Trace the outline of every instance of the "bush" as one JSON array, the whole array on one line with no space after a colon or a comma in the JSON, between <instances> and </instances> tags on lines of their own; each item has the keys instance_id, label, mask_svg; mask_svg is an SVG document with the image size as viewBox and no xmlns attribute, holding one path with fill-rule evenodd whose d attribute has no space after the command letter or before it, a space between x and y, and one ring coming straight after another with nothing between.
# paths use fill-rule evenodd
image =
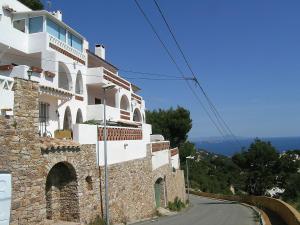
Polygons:
<instances>
[{"instance_id":1,"label":"bush","mask_svg":"<svg viewBox=\"0 0 300 225\"><path fill-rule=\"evenodd\" d=\"M93 221L92 221L87 225L105 225L105 221L101 218L99 217L101 216L97 216L97 218Z\"/></svg>"},{"instance_id":2,"label":"bush","mask_svg":"<svg viewBox=\"0 0 300 225\"><path fill-rule=\"evenodd\" d=\"M185 205L177 196L174 200L174 202L168 202L168 208L172 211L181 211L184 207L185 209Z\"/></svg>"}]
</instances>

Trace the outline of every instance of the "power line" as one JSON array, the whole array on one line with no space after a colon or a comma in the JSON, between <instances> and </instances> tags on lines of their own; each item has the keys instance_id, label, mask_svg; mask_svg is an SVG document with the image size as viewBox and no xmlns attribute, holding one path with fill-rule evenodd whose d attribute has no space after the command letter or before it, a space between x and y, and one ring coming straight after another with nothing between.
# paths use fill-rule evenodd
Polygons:
<instances>
[{"instance_id":1,"label":"power line","mask_svg":"<svg viewBox=\"0 0 300 225\"><path fill-rule=\"evenodd\" d=\"M240 143L228 125L222 117L213 103L208 96L204 89L199 82L193 70L179 43L176 38L174 33L171 28L164 14L157 1L155 0L153 0L161 16L171 35L184 60L186 64L193 76L196 83L199 87L201 91L206 99L211 110L214 114L216 118L220 123L220 124L224 124L221 126L226 128L222 128L226 130L227 130L237 143L242 147Z\"/></svg>"},{"instance_id":2,"label":"power line","mask_svg":"<svg viewBox=\"0 0 300 225\"><path fill-rule=\"evenodd\" d=\"M135 3L145 19L148 23L163 47L166 52L177 69L183 78L184 78L184 74L182 71L174 58L161 38L156 30L154 26L144 11L140 5L137 0L133 0L135 1ZM223 133L217 124L213 119L205 107L200 98L193 89L188 81L186 80L187 85L190 90L192 91L193 95L195 95L196 98L214 125L223 137L225 138L224 134Z\"/></svg>"}]
</instances>

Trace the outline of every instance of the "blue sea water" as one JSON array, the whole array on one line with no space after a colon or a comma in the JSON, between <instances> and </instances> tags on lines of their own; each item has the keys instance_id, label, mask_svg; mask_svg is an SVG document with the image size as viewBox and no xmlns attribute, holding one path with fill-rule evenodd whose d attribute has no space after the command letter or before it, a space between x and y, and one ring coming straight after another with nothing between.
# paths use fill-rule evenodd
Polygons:
<instances>
[{"instance_id":1,"label":"blue sea water","mask_svg":"<svg viewBox=\"0 0 300 225\"><path fill-rule=\"evenodd\" d=\"M197 141L193 141L199 150L200 149L204 149L210 152L211 152L228 156L232 156L234 153L238 152L242 149L241 148L235 141L225 140L201 140ZM273 146L279 151L281 152L289 150L300 149L300 137L271 137L269 138L260 138L261 140L266 141L270 141ZM254 138L239 138L239 142L241 143L242 147L248 148L250 144L254 141Z\"/></svg>"}]
</instances>

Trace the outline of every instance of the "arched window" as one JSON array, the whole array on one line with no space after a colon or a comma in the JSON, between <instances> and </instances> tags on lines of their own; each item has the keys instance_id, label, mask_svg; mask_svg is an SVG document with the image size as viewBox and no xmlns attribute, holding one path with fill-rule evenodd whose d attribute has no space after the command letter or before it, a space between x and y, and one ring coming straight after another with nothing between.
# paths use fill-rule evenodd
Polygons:
<instances>
[{"instance_id":1,"label":"arched window","mask_svg":"<svg viewBox=\"0 0 300 225\"><path fill-rule=\"evenodd\" d=\"M65 130L72 130L72 119L71 112L69 107L67 107L65 111L64 117L63 128Z\"/></svg>"},{"instance_id":2,"label":"arched window","mask_svg":"<svg viewBox=\"0 0 300 225\"><path fill-rule=\"evenodd\" d=\"M120 108L123 110L129 111L129 101L126 95L123 95L121 98L120 104Z\"/></svg>"},{"instance_id":3,"label":"arched window","mask_svg":"<svg viewBox=\"0 0 300 225\"><path fill-rule=\"evenodd\" d=\"M140 111L137 107L134 111L133 117L133 121L137 122L141 122L141 120L142 120Z\"/></svg>"},{"instance_id":4,"label":"arched window","mask_svg":"<svg viewBox=\"0 0 300 225\"><path fill-rule=\"evenodd\" d=\"M83 121L82 113L81 109L78 109L76 117L76 121L77 125L78 123L82 123Z\"/></svg>"},{"instance_id":5,"label":"arched window","mask_svg":"<svg viewBox=\"0 0 300 225\"><path fill-rule=\"evenodd\" d=\"M72 79L69 71L67 67L64 63L60 62L59 61L58 78L58 87L69 91L72 90Z\"/></svg>"},{"instance_id":6,"label":"arched window","mask_svg":"<svg viewBox=\"0 0 300 225\"><path fill-rule=\"evenodd\" d=\"M83 86L82 75L80 71L78 71L76 79L75 93L78 94L83 94Z\"/></svg>"}]
</instances>

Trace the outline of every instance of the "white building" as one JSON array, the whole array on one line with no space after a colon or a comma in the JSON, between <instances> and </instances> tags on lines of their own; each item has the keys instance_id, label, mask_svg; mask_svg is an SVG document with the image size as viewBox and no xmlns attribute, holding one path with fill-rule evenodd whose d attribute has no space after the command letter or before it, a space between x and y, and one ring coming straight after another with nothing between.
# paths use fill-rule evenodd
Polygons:
<instances>
[{"instance_id":1,"label":"white building","mask_svg":"<svg viewBox=\"0 0 300 225\"><path fill-rule=\"evenodd\" d=\"M40 136L63 138L71 138L81 144L97 144L97 157L99 165L103 165L103 151L104 85L113 84L114 88L106 91L106 112L108 124L108 164L114 164L145 157L147 152L147 145L151 143L151 125L145 123L145 103L142 97L137 94L139 88L121 77L116 67L105 60L105 48L101 45L96 45L93 52L89 50L89 43L83 36L63 22L61 12L57 11L53 13L44 10L38 11L33 11L16 0L0 0L0 105L1 113L7 115L13 115L13 105L14 93L12 89L14 77L33 80L39 83L39 112ZM165 152L153 153L153 169L169 163L171 152L167 148ZM178 150L172 156L172 166L177 169L179 168Z\"/></svg>"}]
</instances>

